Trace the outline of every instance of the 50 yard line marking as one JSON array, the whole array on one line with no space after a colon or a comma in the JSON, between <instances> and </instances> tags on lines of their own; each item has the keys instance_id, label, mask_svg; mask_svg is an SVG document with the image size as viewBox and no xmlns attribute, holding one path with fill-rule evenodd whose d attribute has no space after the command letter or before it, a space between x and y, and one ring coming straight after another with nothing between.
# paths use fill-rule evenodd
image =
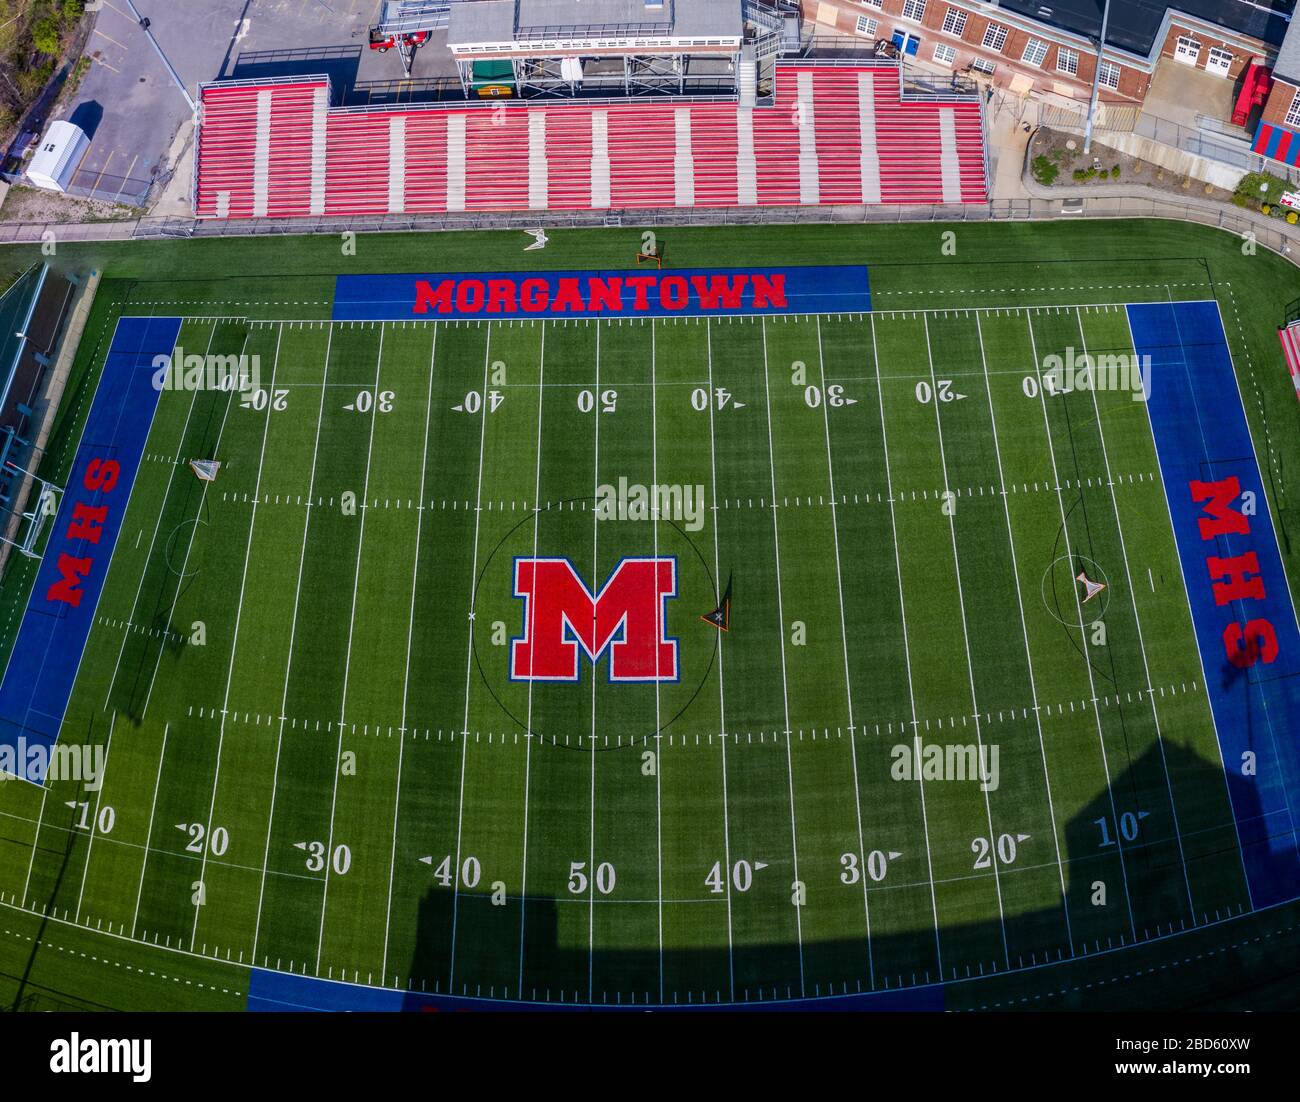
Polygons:
<instances>
[{"instance_id":1,"label":"50 yard line marking","mask_svg":"<svg viewBox=\"0 0 1300 1102\"><path fill-rule=\"evenodd\" d=\"M255 966L256 960L273 829L284 728L287 721L286 710L306 549L309 534L325 396L328 391L327 384L334 326L327 326L327 337L320 400L304 521L302 541L289 638L271 791L271 802L266 829L266 839L251 958ZM326 855L327 863L331 855Z\"/></svg>"},{"instance_id":2,"label":"50 yard line marking","mask_svg":"<svg viewBox=\"0 0 1300 1102\"><path fill-rule=\"evenodd\" d=\"M403 687L398 760L397 764L389 876L384 937L384 948L381 968L382 984L388 985L387 969L391 928L393 891L395 877L397 840L404 752L407 730L411 657L415 612L427 466L428 444L431 419L431 403L437 356L437 341L439 330L435 325L433 332L429 371L429 384L426 402L426 415L421 456L420 493L415 536L414 553Z\"/></svg>"},{"instance_id":3,"label":"50 yard line marking","mask_svg":"<svg viewBox=\"0 0 1300 1102\"><path fill-rule=\"evenodd\" d=\"M212 830L212 823L220 780L226 721L239 638L239 633L255 527L271 415L274 404L275 381L283 329L279 328L277 334L267 407L247 540L234 628L232 634L230 657L221 714L215 771L204 836L201 840L202 850L199 881L205 894L200 899L206 899L206 868ZM191 951L195 944L203 903L195 903L194 920L191 931ZM153 826L151 814L150 833Z\"/></svg>"},{"instance_id":4,"label":"50 yard line marking","mask_svg":"<svg viewBox=\"0 0 1300 1102\"><path fill-rule=\"evenodd\" d=\"M316 971L319 975L323 951L323 943L331 872L334 865L334 842L339 778L346 719L346 711L359 582L364 545L365 522L368 511L368 491L372 465L374 434L379 415L379 388L382 370L382 362L385 328L381 321L375 378L371 393L371 423L369 433L366 466L363 488L354 579L339 717L339 730L333 779L328 838L325 857L324 880L319 929Z\"/></svg>"},{"instance_id":5,"label":"50 yard line marking","mask_svg":"<svg viewBox=\"0 0 1300 1102\"><path fill-rule=\"evenodd\" d=\"M979 757L980 762L985 761L979 705L973 670L955 526L955 510L948 513L954 567L958 593L964 644ZM992 852L997 836L992 823L991 804L986 786L981 784L986 811L995 885L1006 966L1010 968L1009 949L997 854ZM939 388L935 376L928 322L926 317L923 322L925 332L927 357L930 369L932 394L945 494L949 489L949 480L938 399Z\"/></svg>"},{"instance_id":6,"label":"50 yard line marking","mask_svg":"<svg viewBox=\"0 0 1300 1102\"><path fill-rule=\"evenodd\" d=\"M785 628L780 572L780 554L774 456L772 432L770 383L768 365L767 322L765 317L762 322L763 359L772 500L771 507L774 543L779 636L781 660L785 737L789 791L793 868L795 882L799 882L797 833L791 740L792 734L789 716L788 687L784 642ZM800 997L805 993L805 980L801 906L795 906L800 982Z\"/></svg>"},{"instance_id":7,"label":"50 yard line marking","mask_svg":"<svg viewBox=\"0 0 1300 1102\"><path fill-rule=\"evenodd\" d=\"M480 407L481 425L474 532L471 557L466 669L464 714L461 734L462 744L457 812L456 856L453 877L452 923L449 952L448 993L454 993L455 959L458 924L459 888L462 880L461 859L463 832L464 790L469 737L468 722L471 681L473 666L474 599L478 567L477 558L482 508L482 485L488 412L487 394L491 359L492 327L488 325L485 342L482 400Z\"/></svg>"}]
</instances>

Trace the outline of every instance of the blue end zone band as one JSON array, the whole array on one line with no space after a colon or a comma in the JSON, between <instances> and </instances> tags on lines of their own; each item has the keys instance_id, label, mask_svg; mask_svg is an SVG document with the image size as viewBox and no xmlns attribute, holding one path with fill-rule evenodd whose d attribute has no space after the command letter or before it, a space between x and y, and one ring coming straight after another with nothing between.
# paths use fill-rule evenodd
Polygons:
<instances>
[{"instance_id":1,"label":"blue end zone band","mask_svg":"<svg viewBox=\"0 0 1300 1102\"><path fill-rule=\"evenodd\" d=\"M118 322L72 469L0 688L0 746L8 747L19 764L19 776L34 783L44 783L44 763L19 752L34 746L50 747L56 742L90 630L159 397L152 381L154 357L172 355L181 324L178 318L125 318ZM84 574L70 565L90 561ZM75 535L79 527L98 536Z\"/></svg>"},{"instance_id":2,"label":"blue end zone band","mask_svg":"<svg viewBox=\"0 0 1300 1102\"><path fill-rule=\"evenodd\" d=\"M1233 806L1253 902L1258 907L1300 897L1300 857L1296 831L1300 778L1300 741L1295 730L1300 712L1300 633L1218 308L1214 301L1127 306L1135 350L1151 362L1149 410ZM1257 511L1249 520L1249 533L1203 536L1199 522L1210 517L1203 502L1194 501L1190 482L1215 482L1233 477L1239 480L1241 493L1253 493ZM1208 558L1230 559L1249 553L1256 555L1264 596L1217 604ZM1277 657L1242 669L1229 661L1224 634L1258 619L1270 623L1277 640ZM1243 754L1255 754L1254 775L1242 775ZM1241 509L1239 498L1230 507Z\"/></svg>"},{"instance_id":3,"label":"blue end zone band","mask_svg":"<svg viewBox=\"0 0 1300 1102\"><path fill-rule=\"evenodd\" d=\"M843 1010L895 1012L945 1010L944 986L935 984L899 991L886 991L831 997L746 1003L679 1005L652 1007L645 1004L617 1006L458 997L452 997L371 987L255 968L250 973L246 1010L254 1012L378 1012L497 1011L588 1012L599 1010L645 1013L648 1009L699 1012L769 1011L773 1012Z\"/></svg>"},{"instance_id":4,"label":"blue end zone band","mask_svg":"<svg viewBox=\"0 0 1300 1102\"><path fill-rule=\"evenodd\" d=\"M868 272L865 266L813 266L803 267L678 269L659 271L614 270L596 271L460 273L338 276L336 284L332 319L358 321L654 317L707 317L868 312L871 308Z\"/></svg>"}]
</instances>

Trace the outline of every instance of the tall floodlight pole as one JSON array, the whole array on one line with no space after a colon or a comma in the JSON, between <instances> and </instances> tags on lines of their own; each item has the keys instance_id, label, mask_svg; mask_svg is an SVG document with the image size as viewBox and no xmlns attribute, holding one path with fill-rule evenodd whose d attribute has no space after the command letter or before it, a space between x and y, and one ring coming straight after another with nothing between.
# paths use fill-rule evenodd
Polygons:
<instances>
[{"instance_id":1,"label":"tall floodlight pole","mask_svg":"<svg viewBox=\"0 0 1300 1102\"><path fill-rule=\"evenodd\" d=\"M1104 0L1103 14L1097 59L1087 116L1083 152L1086 156L1090 151L1094 116L1099 94L1100 78L1104 53L1107 26L1110 0Z\"/></svg>"}]
</instances>

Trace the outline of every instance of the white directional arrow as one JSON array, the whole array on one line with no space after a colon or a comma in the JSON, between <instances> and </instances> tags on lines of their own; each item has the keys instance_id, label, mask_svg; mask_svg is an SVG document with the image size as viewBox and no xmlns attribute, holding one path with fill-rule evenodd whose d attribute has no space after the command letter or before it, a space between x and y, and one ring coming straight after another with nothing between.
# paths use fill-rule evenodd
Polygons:
<instances>
[{"instance_id":1,"label":"white directional arrow","mask_svg":"<svg viewBox=\"0 0 1300 1102\"><path fill-rule=\"evenodd\" d=\"M733 401L732 405L734 409L740 409L745 408L745 403L737 401Z\"/></svg>"},{"instance_id":2,"label":"white directional arrow","mask_svg":"<svg viewBox=\"0 0 1300 1102\"><path fill-rule=\"evenodd\" d=\"M889 851L887 855L888 859L891 861L902 856L903 854L899 852L895 851Z\"/></svg>"},{"instance_id":3,"label":"white directional arrow","mask_svg":"<svg viewBox=\"0 0 1300 1102\"><path fill-rule=\"evenodd\" d=\"M1136 814L1139 820L1143 819L1149 816L1150 813L1147 811L1140 811Z\"/></svg>"},{"instance_id":4,"label":"white directional arrow","mask_svg":"<svg viewBox=\"0 0 1300 1102\"><path fill-rule=\"evenodd\" d=\"M844 399L846 406L850 406L854 405L858 403L858 399L849 398Z\"/></svg>"},{"instance_id":5,"label":"white directional arrow","mask_svg":"<svg viewBox=\"0 0 1300 1102\"><path fill-rule=\"evenodd\" d=\"M175 829L184 832L188 832L189 828L189 824L175 824Z\"/></svg>"},{"instance_id":6,"label":"white directional arrow","mask_svg":"<svg viewBox=\"0 0 1300 1102\"><path fill-rule=\"evenodd\" d=\"M459 404L452 407L453 411L460 412L464 412L463 405Z\"/></svg>"},{"instance_id":7,"label":"white directional arrow","mask_svg":"<svg viewBox=\"0 0 1300 1102\"><path fill-rule=\"evenodd\" d=\"M420 863L432 866L434 859L432 856L423 856L418 859Z\"/></svg>"},{"instance_id":8,"label":"white directional arrow","mask_svg":"<svg viewBox=\"0 0 1300 1102\"><path fill-rule=\"evenodd\" d=\"M1031 835L1027 834L1017 834L1016 837L1017 842L1020 843L1031 839Z\"/></svg>"},{"instance_id":9,"label":"white directional arrow","mask_svg":"<svg viewBox=\"0 0 1300 1102\"><path fill-rule=\"evenodd\" d=\"M755 861L753 866L756 871L769 867L767 863L759 861Z\"/></svg>"},{"instance_id":10,"label":"white directional arrow","mask_svg":"<svg viewBox=\"0 0 1300 1102\"><path fill-rule=\"evenodd\" d=\"M355 411L355 404L346 404L343 408L348 411Z\"/></svg>"},{"instance_id":11,"label":"white directional arrow","mask_svg":"<svg viewBox=\"0 0 1300 1102\"><path fill-rule=\"evenodd\" d=\"M71 809L76 809L78 805L76 800L66 801L63 805Z\"/></svg>"},{"instance_id":12,"label":"white directional arrow","mask_svg":"<svg viewBox=\"0 0 1300 1102\"><path fill-rule=\"evenodd\" d=\"M308 843L306 842L293 842L293 847L304 851L307 849Z\"/></svg>"}]
</instances>

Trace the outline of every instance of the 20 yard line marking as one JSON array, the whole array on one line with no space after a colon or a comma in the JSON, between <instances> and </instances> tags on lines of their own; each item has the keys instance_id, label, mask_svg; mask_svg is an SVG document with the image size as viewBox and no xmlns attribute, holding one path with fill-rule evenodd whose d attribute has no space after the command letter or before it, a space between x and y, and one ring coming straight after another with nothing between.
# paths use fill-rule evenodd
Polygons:
<instances>
[{"instance_id":1,"label":"20 yard line marking","mask_svg":"<svg viewBox=\"0 0 1300 1102\"><path fill-rule=\"evenodd\" d=\"M955 510L949 510L948 517L963 636L978 750L980 762L986 761L983 750L980 711L973 670L955 525ZM935 376L928 321L927 317L923 321L929 366L941 464L946 492L949 481L938 396L939 386ZM1009 949L997 854L992 852L992 864L1006 966L1010 968ZM990 798L986 786L982 784L990 847L996 846L997 836L992 822Z\"/></svg>"},{"instance_id":2,"label":"20 yard line marking","mask_svg":"<svg viewBox=\"0 0 1300 1102\"><path fill-rule=\"evenodd\" d=\"M417 513L414 560L412 572L410 611L408 626L400 727L399 750L397 768L385 927L383 960L381 968L382 984L387 985L393 892L396 869L396 856L404 751L407 733L411 656L417 589L423 512L422 507ZM436 325L433 332L429 371L429 384L426 402L426 415L421 456L420 501L424 500L427 469L427 453L431 418L431 403L437 356L437 341L439 329Z\"/></svg>"},{"instance_id":3,"label":"20 yard line marking","mask_svg":"<svg viewBox=\"0 0 1300 1102\"><path fill-rule=\"evenodd\" d=\"M453 886L452 924L449 953L448 992L454 994L455 957L458 928L458 905L461 880L461 859L463 832L464 790L469 739L468 721L470 706L471 677L473 668L475 583L478 569L477 558L482 510L482 485L488 412L486 401L491 360L491 345L492 329L489 325L485 339L483 389L484 401L480 408L481 425L474 533L470 569L470 606L467 622L467 646L464 717L462 727L462 747L457 808L456 864L452 870Z\"/></svg>"},{"instance_id":4,"label":"20 yard line marking","mask_svg":"<svg viewBox=\"0 0 1300 1102\"><path fill-rule=\"evenodd\" d=\"M785 626L780 571L780 553L771 411L771 398L768 365L767 323L765 317L762 323L763 358L772 499L772 520L774 541L779 638L781 658L785 737L790 805L793 870L795 882L799 882L797 833L788 695L788 686L784 642ZM805 994L805 981L801 907L797 903L795 909L799 956L800 996Z\"/></svg>"},{"instance_id":5,"label":"20 yard line marking","mask_svg":"<svg viewBox=\"0 0 1300 1102\"><path fill-rule=\"evenodd\" d=\"M286 710L306 550L309 532L325 397L328 388L322 385L309 482L309 489L295 590L294 605L289 638L277 740L276 754L271 789L271 804L268 816L262 873L252 949L252 962L255 966L260 936L260 930L278 789L278 778L282 752ZM327 327L327 336L323 378L327 381L332 345L333 325Z\"/></svg>"}]
</instances>

